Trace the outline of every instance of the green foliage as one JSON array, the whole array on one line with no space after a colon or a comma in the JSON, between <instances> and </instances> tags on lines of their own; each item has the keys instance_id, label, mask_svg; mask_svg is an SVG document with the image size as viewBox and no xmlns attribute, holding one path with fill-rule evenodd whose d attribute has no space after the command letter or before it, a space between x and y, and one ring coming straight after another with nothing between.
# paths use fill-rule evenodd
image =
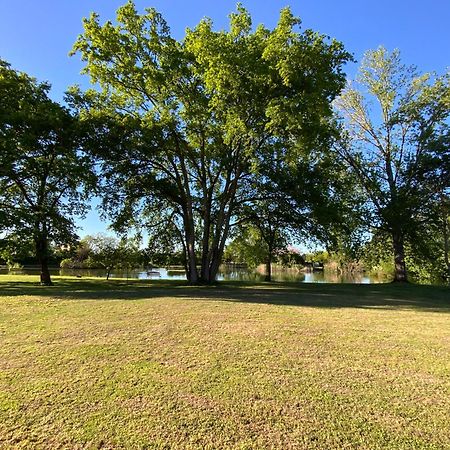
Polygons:
<instances>
[{"instance_id":1,"label":"green foliage","mask_svg":"<svg viewBox=\"0 0 450 450\"><path fill-rule=\"evenodd\" d=\"M239 234L226 246L223 259L228 263L244 263L250 268L254 268L260 264L264 263L267 258L268 249L266 244L257 228L250 226L240 228Z\"/></svg>"},{"instance_id":2,"label":"green foliage","mask_svg":"<svg viewBox=\"0 0 450 450\"><path fill-rule=\"evenodd\" d=\"M326 263L330 261L331 257L331 255L325 250L316 250L316 251L309 253L305 254L304 257L305 261L309 263L313 263L315 262L322 263Z\"/></svg>"},{"instance_id":3,"label":"green foliage","mask_svg":"<svg viewBox=\"0 0 450 450\"><path fill-rule=\"evenodd\" d=\"M112 269L122 269L127 270L141 266L142 256L139 246L139 240L126 238L117 238L100 233L92 236L87 236L81 240L79 245L76 250L76 254L72 258L61 261L61 268L102 268L106 270L106 278L109 279Z\"/></svg>"},{"instance_id":4,"label":"green foliage","mask_svg":"<svg viewBox=\"0 0 450 450\"><path fill-rule=\"evenodd\" d=\"M241 5L230 17L229 31L214 31L212 21L205 18L180 41L175 40L162 16L150 7L141 16L131 1L118 9L116 23L101 24L96 13L84 21L84 31L75 44L73 52L79 52L86 65L84 70L101 88L102 92L72 90L72 100L92 127L91 146L101 161L103 176L104 207L118 230L133 225L145 226L160 217L173 232L177 247L183 250L188 279L192 282L214 281L232 224L238 220L240 207L253 197L254 179L269 175L264 171L268 161L274 160L283 153L294 157L300 147L306 153L313 151L330 133L328 121L332 114L330 103L346 82L341 67L350 57L341 44L309 30L299 31L300 21L287 9L282 10L277 26L272 31L261 25L253 30L249 13Z\"/></svg>"},{"instance_id":5,"label":"green foliage","mask_svg":"<svg viewBox=\"0 0 450 450\"><path fill-rule=\"evenodd\" d=\"M295 248L289 246L282 251L278 253L276 256L277 261L281 266L290 268L296 266L305 266L305 259L303 255Z\"/></svg>"},{"instance_id":6,"label":"green foliage","mask_svg":"<svg viewBox=\"0 0 450 450\"><path fill-rule=\"evenodd\" d=\"M32 257L34 253L34 247L32 242L28 239L21 239L21 235L12 235L5 239L0 239L0 258L3 259L8 267L12 268L16 266L20 266L23 264L23 260Z\"/></svg>"},{"instance_id":7,"label":"green foliage","mask_svg":"<svg viewBox=\"0 0 450 450\"><path fill-rule=\"evenodd\" d=\"M74 263L73 259L71 258L64 258L60 263L60 267L64 269L67 269L78 268Z\"/></svg>"},{"instance_id":8,"label":"green foliage","mask_svg":"<svg viewBox=\"0 0 450 450\"><path fill-rule=\"evenodd\" d=\"M395 279L399 281L406 280L405 257L405 243L413 244L427 235L427 228L434 220L435 206L450 184L450 136L448 122L450 111L450 75L438 76L431 74L419 75L414 67L407 67L402 64L398 50L390 53L381 47L376 50L367 52L362 63L356 85L351 84L336 103L344 118L344 136L336 150L346 162L357 180L361 190L365 192L367 209L364 215L367 225L391 236L395 262Z\"/></svg>"},{"instance_id":9,"label":"green foliage","mask_svg":"<svg viewBox=\"0 0 450 450\"><path fill-rule=\"evenodd\" d=\"M94 180L90 157L80 149L83 134L76 116L67 109L49 99L48 94L50 86L46 83L39 83L34 79L23 73L14 70L5 62L0 60L0 153L0 230L7 236L15 236L22 241L30 241L34 244L36 255L42 267L42 283L51 284L47 266L49 243L66 244L74 241L75 235L73 217L85 213L88 194L81 188Z\"/></svg>"},{"instance_id":10,"label":"green foliage","mask_svg":"<svg viewBox=\"0 0 450 450\"><path fill-rule=\"evenodd\" d=\"M407 263L410 277L414 282L421 283L437 283L441 282L445 279L446 271L446 266L443 252L442 251L442 235L436 227L430 224L427 236L422 236L420 240L405 244L405 259ZM363 250L362 262L367 271L373 274L381 274L390 278L394 272L394 268L391 255L392 241L391 237L386 233L379 232L374 234L369 242L364 245Z\"/></svg>"},{"instance_id":11,"label":"green foliage","mask_svg":"<svg viewBox=\"0 0 450 450\"><path fill-rule=\"evenodd\" d=\"M156 267L185 266L185 255L180 251L171 252L167 250L158 252L153 250L145 249L143 252L143 265L145 266Z\"/></svg>"},{"instance_id":12,"label":"green foliage","mask_svg":"<svg viewBox=\"0 0 450 450\"><path fill-rule=\"evenodd\" d=\"M386 234L379 232L373 234L372 238L364 245L362 255L362 262L365 268L369 273L378 274L383 274L391 277L394 271L394 267L392 259L392 239Z\"/></svg>"},{"instance_id":13,"label":"green foliage","mask_svg":"<svg viewBox=\"0 0 450 450\"><path fill-rule=\"evenodd\" d=\"M225 248L223 261L227 263L235 263L244 264L250 268L254 268L261 264L266 263L270 256L271 262L277 263L285 267L291 267L295 265L304 265L305 261L298 251L287 245L287 239L283 238L277 238L276 245L270 250L267 240L262 235L261 229L249 223L244 226L240 227L237 233L233 235L233 239Z\"/></svg>"}]
</instances>

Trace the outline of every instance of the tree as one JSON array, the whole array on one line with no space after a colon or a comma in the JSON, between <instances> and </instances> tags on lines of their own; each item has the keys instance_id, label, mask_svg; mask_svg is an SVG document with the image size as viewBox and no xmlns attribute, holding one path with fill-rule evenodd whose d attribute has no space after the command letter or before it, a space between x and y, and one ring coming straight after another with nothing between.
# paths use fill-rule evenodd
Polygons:
<instances>
[{"instance_id":1,"label":"tree","mask_svg":"<svg viewBox=\"0 0 450 450\"><path fill-rule=\"evenodd\" d=\"M356 85L350 85L336 102L339 111L343 114L346 133L336 149L356 177L361 188L365 191L368 209L366 215L368 226L388 234L392 241L395 269L394 281L407 281L405 257L405 243L419 241L424 234L433 214L432 209L442 192L450 187L449 152L450 135L447 121L450 113L450 74L440 77L430 74L419 75L414 67L408 67L401 64L399 51L390 53L381 48L367 52L362 62ZM375 103L377 116L373 112L369 99Z\"/></svg>"},{"instance_id":2,"label":"tree","mask_svg":"<svg viewBox=\"0 0 450 450\"><path fill-rule=\"evenodd\" d=\"M246 225L233 230L230 241L226 246L224 253L224 261L228 263L233 263L244 264L250 268L255 268L260 264L264 263L267 257L267 250L265 245L260 236L258 229L250 224Z\"/></svg>"},{"instance_id":3,"label":"tree","mask_svg":"<svg viewBox=\"0 0 450 450\"><path fill-rule=\"evenodd\" d=\"M442 243L443 257L445 265L445 271L444 278L450 281L450 196L442 195L440 203L438 208L437 221L438 229L441 229L442 237Z\"/></svg>"},{"instance_id":4,"label":"tree","mask_svg":"<svg viewBox=\"0 0 450 450\"><path fill-rule=\"evenodd\" d=\"M35 252L34 249L33 242L26 236L15 235L11 236L8 236L8 238L0 239L0 257L6 264L9 268L22 267L24 260L32 259Z\"/></svg>"},{"instance_id":5,"label":"tree","mask_svg":"<svg viewBox=\"0 0 450 450\"><path fill-rule=\"evenodd\" d=\"M0 60L0 217L0 225L6 238L19 234L21 241L32 240L37 258L41 267L41 284L51 285L48 263L50 241L65 244L72 242L75 236L73 216L82 214L86 209L87 194L81 187L92 180L91 159L80 149L81 135L77 118L67 109L49 99L48 94L50 87L47 83L40 83L26 74L15 71L5 62Z\"/></svg>"},{"instance_id":6,"label":"tree","mask_svg":"<svg viewBox=\"0 0 450 450\"><path fill-rule=\"evenodd\" d=\"M266 268L265 281L272 281L272 262L276 253L282 251L287 247L289 238L288 230L291 216L288 211L284 210L281 202L272 201L271 198L254 202L251 208L250 218L251 222L258 230L262 241L266 250L265 255L265 262Z\"/></svg>"},{"instance_id":7,"label":"tree","mask_svg":"<svg viewBox=\"0 0 450 450\"><path fill-rule=\"evenodd\" d=\"M193 283L214 282L230 230L237 219L237 211L253 193L250 187L253 178L261 175L261 161L274 156L275 146L290 152L294 144L312 151L323 136L329 132L327 120L332 114L330 103L345 85L341 66L351 58L340 43L309 30L298 32L300 20L292 16L289 9L282 10L278 24L272 31L260 25L253 32L250 15L241 5L230 17L230 31L214 31L211 20L205 18L180 41L173 39L164 18L152 8L139 15L131 1L117 10L117 26L108 21L102 26L96 13L84 21L84 32L74 45L74 52L80 52L92 81L99 84L102 92L73 90L73 102L79 106L87 121L95 124L92 147L102 163L105 208L114 219L116 229L125 228L136 223L145 225L145 218L151 218L155 210L165 218L169 228L174 229L185 258L187 278Z\"/></svg>"},{"instance_id":8,"label":"tree","mask_svg":"<svg viewBox=\"0 0 450 450\"><path fill-rule=\"evenodd\" d=\"M330 134L322 137L321 142L316 144L313 152L308 149L299 148L292 152L273 158L266 158L262 163L262 174L254 182L255 197L250 199L239 211L240 221L244 227L250 225L256 227L266 250L266 281L271 281L271 263L275 256L285 252L290 241L315 241L331 249L350 241L359 227L358 215L360 200L358 190L354 190L354 180L340 160L329 150L337 137L330 127Z\"/></svg>"},{"instance_id":9,"label":"tree","mask_svg":"<svg viewBox=\"0 0 450 450\"><path fill-rule=\"evenodd\" d=\"M284 250L287 246L290 238L289 234L290 214L286 215L286 211L281 204L269 198L264 198L266 199L253 201L251 205L246 205L242 213L245 215L246 220L241 223L237 242L241 242L240 248L244 250L246 248L254 253L253 258L261 258L266 267L265 281L272 281L271 273L272 263L276 254ZM253 236L256 241L251 247L242 242Z\"/></svg>"},{"instance_id":10,"label":"tree","mask_svg":"<svg viewBox=\"0 0 450 450\"><path fill-rule=\"evenodd\" d=\"M90 249L89 258L94 265L102 267L106 270L106 279L108 280L113 269L131 269L139 266L139 261L141 256L137 242L131 239L123 238L119 239L112 236L108 236L101 233L93 236L88 236L83 239L84 246Z\"/></svg>"}]
</instances>

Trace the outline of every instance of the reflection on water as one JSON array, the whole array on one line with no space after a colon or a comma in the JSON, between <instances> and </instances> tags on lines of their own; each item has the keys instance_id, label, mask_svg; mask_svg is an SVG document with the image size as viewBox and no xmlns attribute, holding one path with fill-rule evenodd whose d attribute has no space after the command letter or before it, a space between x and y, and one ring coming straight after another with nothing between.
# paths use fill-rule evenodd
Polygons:
<instances>
[{"instance_id":1,"label":"reflection on water","mask_svg":"<svg viewBox=\"0 0 450 450\"><path fill-rule=\"evenodd\" d=\"M324 271L306 272L290 269L278 269L273 272L272 277L274 281L298 282L311 283L357 283L361 284L378 283L389 281L384 278L369 276L363 273L357 274L344 275L333 272ZM154 268L150 271L140 269L127 271L112 271L109 278L138 279L161 279L186 280L185 271L180 268ZM228 280L251 281L259 282L264 280L264 274L257 271L241 268L222 266L218 276L218 280ZM102 269L50 269L52 275L87 277L97 277L106 278L106 271ZM17 275L24 274L35 275L39 274L39 268L27 268L18 270L0 269L0 274L6 274Z\"/></svg>"},{"instance_id":2,"label":"reflection on water","mask_svg":"<svg viewBox=\"0 0 450 450\"><path fill-rule=\"evenodd\" d=\"M355 283L362 284L379 283L384 282L380 279L375 277L371 277L363 273L351 274L341 274L334 272L311 272L309 273L305 273L303 282L328 283Z\"/></svg>"}]
</instances>

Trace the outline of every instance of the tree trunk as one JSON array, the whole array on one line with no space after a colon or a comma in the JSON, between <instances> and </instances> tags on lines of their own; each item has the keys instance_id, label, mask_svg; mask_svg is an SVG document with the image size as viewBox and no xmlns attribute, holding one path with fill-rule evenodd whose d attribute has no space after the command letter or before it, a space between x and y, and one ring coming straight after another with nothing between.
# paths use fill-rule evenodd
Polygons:
<instances>
[{"instance_id":1,"label":"tree trunk","mask_svg":"<svg viewBox=\"0 0 450 450\"><path fill-rule=\"evenodd\" d=\"M198 284L198 273L196 261L195 246L195 240L193 227L186 231L186 243L187 241L186 248L187 278L190 284Z\"/></svg>"},{"instance_id":2,"label":"tree trunk","mask_svg":"<svg viewBox=\"0 0 450 450\"><path fill-rule=\"evenodd\" d=\"M202 276L200 281L206 284L210 284L215 282L221 263L225 245L229 233L231 217L234 209L234 201L237 189L237 186L240 175L240 171L235 167L234 178L232 178L232 172L228 172L226 181L222 193L222 198L216 220L212 221L210 216L208 219L209 224L213 227L214 232L208 231L208 238L212 235L212 241L209 246L203 245L203 252L207 250L207 254L203 253L202 257L202 266L201 270Z\"/></svg>"},{"instance_id":3,"label":"tree trunk","mask_svg":"<svg viewBox=\"0 0 450 450\"><path fill-rule=\"evenodd\" d=\"M208 283L209 277L209 259L210 245L211 223L211 201L206 190L205 191L206 195L204 200L203 225L203 231L202 244L200 282L204 283Z\"/></svg>"},{"instance_id":4,"label":"tree trunk","mask_svg":"<svg viewBox=\"0 0 450 450\"><path fill-rule=\"evenodd\" d=\"M448 222L449 224L447 217L444 217L443 231L444 245L444 259L446 266L446 273L445 275L447 279L450 279L450 262L449 253L450 249L449 234L449 227Z\"/></svg>"},{"instance_id":5,"label":"tree trunk","mask_svg":"<svg viewBox=\"0 0 450 450\"><path fill-rule=\"evenodd\" d=\"M215 283L217 275L221 264L226 242L229 234L230 228L230 223L232 207L230 204L228 212L225 215L223 227L219 241L218 246L214 250L213 255L210 266L208 283Z\"/></svg>"},{"instance_id":6,"label":"tree trunk","mask_svg":"<svg viewBox=\"0 0 450 450\"><path fill-rule=\"evenodd\" d=\"M404 238L402 232L393 232L392 236L393 240L394 260L394 282L408 282L407 277L405 260L404 245Z\"/></svg>"},{"instance_id":7,"label":"tree trunk","mask_svg":"<svg viewBox=\"0 0 450 450\"><path fill-rule=\"evenodd\" d=\"M48 266L48 249L47 240L46 236L39 233L35 238L35 242L36 254L40 267L40 284L43 285L50 286L53 284L51 278Z\"/></svg>"},{"instance_id":8,"label":"tree trunk","mask_svg":"<svg viewBox=\"0 0 450 450\"><path fill-rule=\"evenodd\" d=\"M222 253L219 247L214 253L214 255L211 260L211 264L209 268L208 274L208 278L206 281L208 284L213 283L217 280L216 279L222 259L223 251Z\"/></svg>"},{"instance_id":9,"label":"tree trunk","mask_svg":"<svg viewBox=\"0 0 450 450\"><path fill-rule=\"evenodd\" d=\"M186 276L189 283L193 284L197 284L199 277L198 278L197 260L195 252L195 230L193 218L191 213L189 209L185 206L183 215L184 235L184 243L183 245L185 254L186 262Z\"/></svg>"},{"instance_id":10,"label":"tree trunk","mask_svg":"<svg viewBox=\"0 0 450 450\"><path fill-rule=\"evenodd\" d=\"M197 267L196 264L196 259L195 252L192 245L188 245L188 275L188 279L189 283L193 284L197 284L199 280Z\"/></svg>"},{"instance_id":11,"label":"tree trunk","mask_svg":"<svg viewBox=\"0 0 450 450\"><path fill-rule=\"evenodd\" d=\"M272 253L270 250L266 261L266 270L265 281L267 282L271 282L272 280L272 273L271 269L272 259Z\"/></svg>"},{"instance_id":12,"label":"tree trunk","mask_svg":"<svg viewBox=\"0 0 450 450\"><path fill-rule=\"evenodd\" d=\"M189 183L189 176L184 157L182 153L179 154L182 176L180 180L180 186L184 191L182 196L185 202L181 205L183 210L183 220L185 239L185 246L188 272L187 273L187 278L190 284L197 284L199 279L197 265L197 258L195 252L195 229L193 209L193 205Z\"/></svg>"},{"instance_id":13,"label":"tree trunk","mask_svg":"<svg viewBox=\"0 0 450 450\"><path fill-rule=\"evenodd\" d=\"M225 232L224 225L225 216L221 207L221 210L215 224L214 223L215 230L212 241L209 245L203 248L204 253L202 255L202 263L201 274L202 272L201 282L205 284L209 284L215 281L220 264L222 255L220 250L221 242L221 238Z\"/></svg>"}]
</instances>

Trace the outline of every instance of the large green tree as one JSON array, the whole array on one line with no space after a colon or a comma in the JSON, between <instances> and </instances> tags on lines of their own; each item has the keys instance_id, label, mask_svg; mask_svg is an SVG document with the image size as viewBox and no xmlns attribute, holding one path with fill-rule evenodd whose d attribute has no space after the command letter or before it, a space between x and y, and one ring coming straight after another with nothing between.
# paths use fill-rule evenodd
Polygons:
<instances>
[{"instance_id":1,"label":"large green tree","mask_svg":"<svg viewBox=\"0 0 450 450\"><path fill-rule=\"evenodd\" d=\"M344 119L344 137L336 149L359 181L359 186L366 193L367 205L366 222L370 227L388 235L392 242L395 271L394 281L407 281L405 257L405 243L416 244L428 231L428 225L433 221L435 207L442 193L448 191L450 184L450 138L448 120L450 113L450 74L439 77L432 74L419 75L416 68L403 65L397 50L390 53L381 47L376 50L367 52L362 62L356 83L350 84L336 104Z\"/></svg>"},{"instance_id":2,"label":"large green tree","mask_svg":"<svg viewBox=\"0 0 450 450\"><path fill-rule=\"evenodd\" d=\"M35 253L41 267L41 283L48 285L51 281L48 265L49 249L49 242L64 244L72 242L75 236L73 216L84 213L86 196L82 188L85 183L92 180L91 159L80 150L81 134L77 118L71 112L48 98L49 84L39 82L25 74L14 70L5 61L0 61L0 228L4 238L14 235L20 235L16 242L31 240L34 244Z\"/></svg>"},{"instance_id":3,"label":"large green tree","mask_svg":"<svg viewBox=\"0 0 450 450\"><path fill-rule=\"evenodd\" d=\"M230 17L229 31L214 31L212 22L205 18L180 41L174 40L163 17L152 8L140 15L131 1L117 10L117 23L106 22L102 26L96 13L84 21L84 32L73 47L86 63L85 72L100 86L101 92L73 93L73 99L84 111L85 117L96 124L92 146L100 158L104 175L104 202L118 229L148 218L152 224L154 213L167 221L167 229L174 230L185 257L187 276L191 282L211 282L215 279L230 229L236 221L238 208L252 195L252 180L262 175L261 161L275 157L274 147L293 153L295 147L313 151L323 137L329 133L328 119L332 113L331 102L344 86L345 77L340 68L351 58L340 43L310 30L300 31L300 20L292 15L289 9L282 9L277 27L270 30L261 25L253 29L249 13L240 6Z\"/></svg>"}]
</instances>

